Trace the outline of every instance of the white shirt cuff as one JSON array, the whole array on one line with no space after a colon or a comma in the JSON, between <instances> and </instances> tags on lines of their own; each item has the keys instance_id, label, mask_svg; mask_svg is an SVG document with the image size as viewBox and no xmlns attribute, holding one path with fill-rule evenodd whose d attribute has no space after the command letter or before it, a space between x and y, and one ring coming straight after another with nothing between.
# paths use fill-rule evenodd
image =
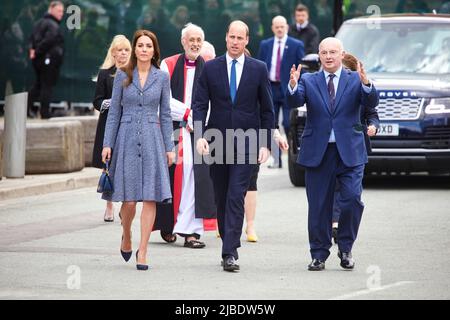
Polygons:
<instances>
[{"instance_id":1,"label":"white shirt cuff","mask_svg":"<svg viewBox=\"0 0 450 320\"><path fill-rule=\"evenodd\" d=\"M297 91L298 85L297 83L293 89L292 90L290 84L288 84L288 89L290 94L292 95Z\"/></svg>"}]
</instances>

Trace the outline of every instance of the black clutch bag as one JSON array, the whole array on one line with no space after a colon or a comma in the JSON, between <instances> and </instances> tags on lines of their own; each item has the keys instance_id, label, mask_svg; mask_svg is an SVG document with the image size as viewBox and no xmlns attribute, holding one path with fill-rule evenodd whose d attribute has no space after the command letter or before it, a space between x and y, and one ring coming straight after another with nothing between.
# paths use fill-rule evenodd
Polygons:
<instances>
[{"instance_id":1,"label":"black clutch bag","mask_svg":"<svg viewBox=\"0 0 450 320\"><path fill-rule=\"evenodd\" d=\"M111 193L114 191L113 186L111 179L109 175L109 163L108 160L105 164L105 167L102 173L98 183L97 192L100 193Z\"/></svg>"}]
</instances>

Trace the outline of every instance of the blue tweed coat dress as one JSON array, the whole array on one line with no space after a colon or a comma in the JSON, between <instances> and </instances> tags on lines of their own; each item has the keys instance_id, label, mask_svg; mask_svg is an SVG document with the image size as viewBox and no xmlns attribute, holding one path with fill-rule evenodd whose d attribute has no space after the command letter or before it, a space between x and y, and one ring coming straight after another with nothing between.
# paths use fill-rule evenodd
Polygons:
<instances>
[{"instance_id":1,"label":"blue tweed coat dress","mask_svg":"<svg viewBox=\"0 0 450 320\"><path fill-rule=\"evenodd\" d=\"M110 165L110 176L113 182L114 192L110 193L103 193L102 199L114 201L151 201L162 202L172 198L170 184L166 152L173 151L174 147L172 138L173 130L170 112L170 83L168 74L152 66L144 87L140 85L138 72L136 67L133 74L133 81L127 88L122 85L127 76L123 71L118 70L114 81L111 103L106 124L103 146L112 148L112 157Z\"/></svg>"}]
</instances>

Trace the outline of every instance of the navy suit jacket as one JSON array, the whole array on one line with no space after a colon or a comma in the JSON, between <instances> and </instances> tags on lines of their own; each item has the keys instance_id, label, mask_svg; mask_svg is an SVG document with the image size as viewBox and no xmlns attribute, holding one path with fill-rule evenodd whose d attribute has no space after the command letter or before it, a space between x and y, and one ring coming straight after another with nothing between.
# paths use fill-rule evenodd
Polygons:
<instances>
[{"instance_id":1,"label":"navy suit jacket","mask_svg":"<svg viewBox=\"0 0 450 320\"><path fill-rule=\"evenodd\" d=\"M334 112L330 111L330 100L323 71L303 74L300 79L297 90L293 95L287 94L287 102L292 107L302 106L306 101L307 113L306 123L302 137L302 141L297 163L306 167L316 167L320 165L326 150L332 129L334 130L337 147L341 158L346 167L352 167L367 163L367 153L364 138L365 127L361 123L361 105L373 110L378 104L378 94L373 84L369 94L364 91L358 74L343 67L336 94Z\"/></svg>"},{"instance_id":2,"label":"navy suit jacket","mask_svg":"<svg viewBox=\"0 0 450 320\"><path fill-rule=\"evenodd\" d=\"M292 37L288 36L283 53L280 74L280 79L282 90L282 92L286 92L288 83L290 79L290 69L294 63L297 67L301 60L304 56L304 46L303 42ZM274 44L274 37L261 41L257 58L262 61L266 63L268 69L270 73L272 62L272 56Z\"/></svg>"},{"instance_id":3,"label":"navy suit jacket","mask_svg":"<svg viewBox=\"0 0 450 320\"><path fill-rule=\"evenodd\" d=\"M216 129L220 130L225 140L226 135L226 129L267 129L269 134L274 127L274 110L270 85L268 79L268 73L265 64L260 61L250 57L245 57L242 75L239 84L234 103L232 103L225 55L206 62L202 72L198 81L197 87L193 97L192 110L193 108L193 121L202 121L202 133L207 129ZM205 126L209 103L211 108L207 128ZM270 133L266 141L268 149L270 147Z\"/></svg>"}]
</instances>

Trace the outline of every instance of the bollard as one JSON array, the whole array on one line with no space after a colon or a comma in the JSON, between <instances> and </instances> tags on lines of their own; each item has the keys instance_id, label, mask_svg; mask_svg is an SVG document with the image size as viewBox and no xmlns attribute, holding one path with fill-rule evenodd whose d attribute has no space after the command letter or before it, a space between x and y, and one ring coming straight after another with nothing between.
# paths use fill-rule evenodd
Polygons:
<instances>
[{"instance_id":1,"label":"bollard","mask_svg":"<svg viewBox=\"0 0 450 320\"><path fill-rule=\"evenodd\" d=\"M6 96L5 103L4 125L3 144L3 166L4 176L8 178L23 178L25 174L26 136L27 99L28 95L27 92L20 93Z\"/></svg>"},{"instance_id":2,"label":"bollard","mask_svg":"<svg viewBox=\"0 0 450 320\"><path fill-rule=\"evenodd\" d=\"M3 135L0 135L0 180L2 180L3 174Z\"/></svg>"}]
</instances>

